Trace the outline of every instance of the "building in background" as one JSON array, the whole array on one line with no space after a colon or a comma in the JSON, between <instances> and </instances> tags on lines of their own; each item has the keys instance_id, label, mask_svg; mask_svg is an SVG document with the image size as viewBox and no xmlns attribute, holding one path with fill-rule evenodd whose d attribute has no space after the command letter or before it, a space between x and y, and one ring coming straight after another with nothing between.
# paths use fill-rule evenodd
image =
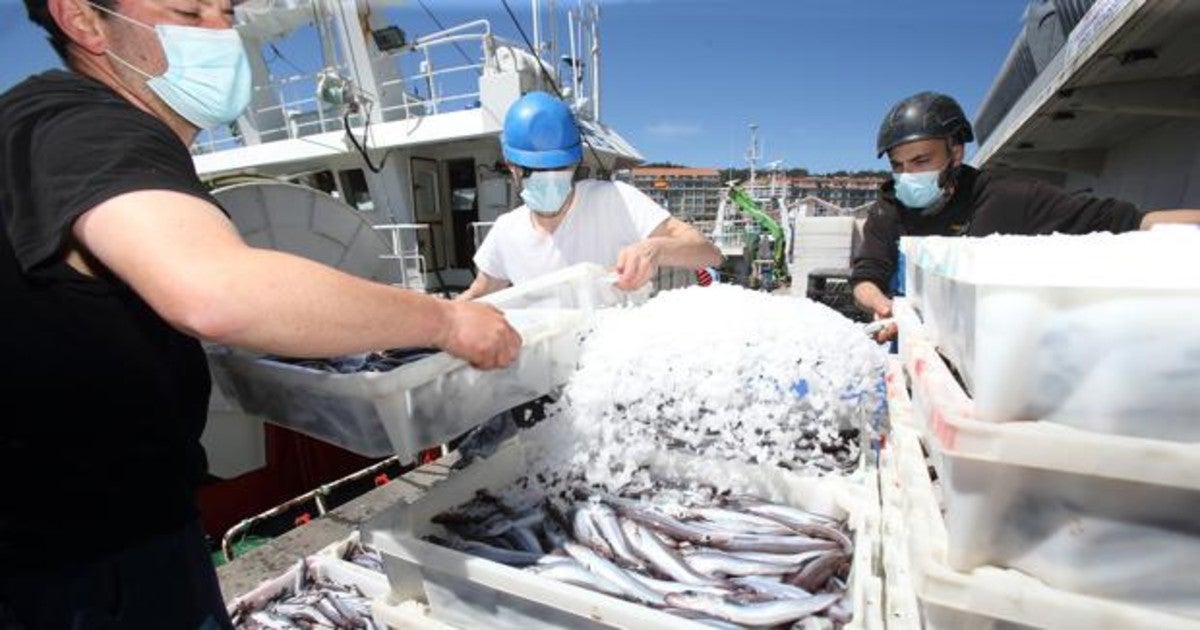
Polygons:
<instances>
[{"instance_id":1,"label":"building in background","mask_svg":"<svg viewBox=\"0 0 1200 630\"><path fill-rule=\"evenodd\" d=\"M886 179L880 176L808 176L792 178L789 183L789 198L802 199L806 197L814 197L848 210L857 209L875 201L879 188Z\"/></svg>"},{"instance_id":2,"label":"building in background","mask_svg":"<svg viewBox=\"0 0 1200 630\"><path fill-rule=\"evenodd\" d=\"M662 167L637 167L627 172L627 181L649 196L672 213L676 217L688 222L709 221L715 218L723 189L719 170L710 168Z\"/></svg>"},{"instance_id":3,"label":"building in background","mask_svg":"<svg viewBox=\"0 0 1200 630\"><path fill-rule=\"evenodd\" d=\"M737 177L740 173L708 168L671 167L639 167L622 172L618 178L635 186L682 220L703 224L714 220L728 179ZM875 200L879 188L886 178L879 175L841 175L789 177L785 179L760 174L752 184L745 184L750 189L774 197L781 196L789 206L810 197L821 200L825 204L812 204L818 214L848 214L853 211L860 215L867 205ZM829 206L846 209L839 213Z\"/></svg>"}]
</instances>

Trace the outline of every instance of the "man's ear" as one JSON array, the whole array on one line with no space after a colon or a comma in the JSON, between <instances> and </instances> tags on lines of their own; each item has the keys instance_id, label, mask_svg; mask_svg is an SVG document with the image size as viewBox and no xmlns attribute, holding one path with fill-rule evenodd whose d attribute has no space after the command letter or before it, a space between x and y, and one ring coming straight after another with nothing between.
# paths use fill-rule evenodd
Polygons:
<instances>
[{"instance_id":1,"label":"man's ear","mask_svg":"<svg viewBox=\"0 0 1200 630\"><path fill-rule=\"evenodd\" d=\"M82 0L48 0L48 9L58 26L73 44L89 54L98 56L104 54L108 48L108 32L99 13Z\"/></svg>"},{"instance_id":2,"label":"man's ear","mask_svg":"<svg viewBox=\"0 0 1200 630\"><path fill-rule=\"evenodd\" d=\"M965 146L960 143L951 144L951 151L952 165L957 167L961 165L963 162L965 150Z\"/></svg>"}]
</instances>

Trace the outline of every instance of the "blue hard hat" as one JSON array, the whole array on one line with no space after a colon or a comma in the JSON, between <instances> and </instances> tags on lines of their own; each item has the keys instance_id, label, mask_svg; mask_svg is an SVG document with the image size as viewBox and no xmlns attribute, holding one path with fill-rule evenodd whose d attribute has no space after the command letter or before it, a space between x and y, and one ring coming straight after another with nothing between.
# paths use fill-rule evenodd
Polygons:
<instances>
[{"instance_id":1,"label":"blue hard hat","mask_svg":"<svg viewBox=\"0 0 1200 630\"><path fill-rule=\"evenodd\" d=\"M506 114L501 140L504 157L510 162L527 168L556 169L567 167L582 161L581 138L572 113L566 103L545 92L535 91L526 94L511 105Z\"/></svg>"}]
</instances>

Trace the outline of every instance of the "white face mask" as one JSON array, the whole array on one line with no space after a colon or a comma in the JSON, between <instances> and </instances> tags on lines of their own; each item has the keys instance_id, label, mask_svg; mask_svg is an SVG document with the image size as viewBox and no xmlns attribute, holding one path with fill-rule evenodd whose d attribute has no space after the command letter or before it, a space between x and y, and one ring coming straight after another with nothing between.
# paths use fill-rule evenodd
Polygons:
<instances>
[{"instance_id":1,"label":"white face mask","mask_svg":"<svg viewBox=\"0 0 1200 630\"><path fill-rule=\"evenodd\" d=\"M89 2L93 7L129 22L156 31L168 65L163 75L153 76L111 52L107 52L111 57L147 79L147 86L173 110L198 128L209 128L232 122L245 110L252 96L251 70L239 33L234 29L215 29L163 24L152 26Z\"/></svg>"},{"instance_id":2,"label":"white face mask","mask_svg":"<svg viewBox=\"0 0 1200 630\"><path fill-rule=\"evenodd\" d=\"M893 173L893 179L895 183L895 193L898 199L908 208L914 210L921 210L929 207L942 196L943 191L939 184L941 170L910 173Z\"/></svg>"},{"instance_id":3,"label":"white face mask","mask_svg":"<svg viewBox=\"0 0 1200 630\"><path fill-rule=\"evenodd\" d=\"M543 215L552 215L557 214L570 194L572 189L574 174L573 169L559 171L541 171L535 172L522 180L522 190L520 195L527 205L533 212Z\"/></svg>"}]
</instances>

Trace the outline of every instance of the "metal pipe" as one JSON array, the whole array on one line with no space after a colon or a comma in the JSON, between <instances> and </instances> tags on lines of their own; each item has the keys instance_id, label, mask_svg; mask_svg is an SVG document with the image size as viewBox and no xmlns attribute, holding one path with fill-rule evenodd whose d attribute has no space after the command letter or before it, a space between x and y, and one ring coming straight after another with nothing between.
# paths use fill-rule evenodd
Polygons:
<instances>
[{"instance_id":1,"label":"metal pipe","mask_svg":"<svg viewBox=\"0 0 1200 630\"><path fill-rule=\"evenodd\" d=\"M491 35L490 22L485 19L480 19L458 25L422 36L416 39L412 43L412 47L416 48L436 43L444 43L439 40L452 35L456 35L460 32L476 26L483 26L484 29L482 33L468 34L472 36L482 37Z\"/></svg>"},{"instance_id":2,"label":"metal pipe","mask_svg":"<svg viewBox=\"0 0 1200 630\"><path fill-rule=\"evenodd\" d=\"M534 50L533 54L540 59L541 49L541 42L539 18L539 0L531 0L532 28L532 34Z\"/></svg>"},{"instance_id":3,"label":"metal pipe","mask_svg":"<svg viewBox=\"0 0 1200 630\"><path fill-rule=\"evenodd\" d=\"M234 559L232 544L234 536L249 528L255 522L281 514L294 506L312 499L316 504L319 517L327 513L325 498L331 491L344 484L374 473L388 466L399 463L399 456L393 456L295 497L266 511L243 520L225 532L222 538L221 544L222 552L228 562Z\"/></svg>"},{"instance_id":4,"label":"metal pipe","mask_svg":"<svg viewBox=\"0 0 1200 630\"><path fill-rule=\"evenodd\" d=\"M413 44L412 49L415 51L423 51L431 47L463 41L478 41L483 42L489 35L480 33L469 33L471 34L451 35L434 40L423 40L419 43Z\"/></svg>"},{"instance_id":5,"label":"metal pipe","mask_svg":"<svg viewBox=\"0 0 1200 630\"><path fill-rule=\"evenodd\" d=\"M580 87L578 62L579 63L575 30L575 16L574 11L568 10L567 14L568 20L569 41L572 85L572 98L578 104L581 95L579 93Z\"/></svg>"},{"instance_id":6,"label":"metal pipe","mask_svg":"<svg viewBox=\"0 0 1200 630\"><path fill-rule=\"evenodd\" d=\"M598 24L599 20L599 5L590 5L592 12L590 24L592 46L591 51L591 62L592 92L593 120L599 122L601 113L600 106L600 45Z\"/></svg>"}]
</instances>

